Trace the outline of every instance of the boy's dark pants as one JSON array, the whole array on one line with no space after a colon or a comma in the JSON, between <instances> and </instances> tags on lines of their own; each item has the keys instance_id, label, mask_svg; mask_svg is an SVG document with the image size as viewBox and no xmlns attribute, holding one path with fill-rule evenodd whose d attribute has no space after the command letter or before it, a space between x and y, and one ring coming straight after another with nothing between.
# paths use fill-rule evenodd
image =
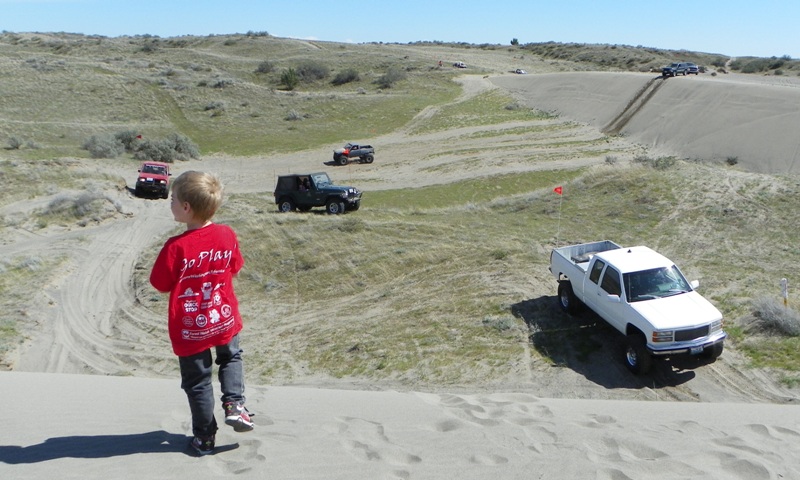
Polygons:
<instances>
[{"instance_id":1,"label":"boy's dark pants","mask_svg":"<svg viewBox=\"0 0 800 480\"><path fill-rule=\"evenodd\" d=\"M192 428L194 436L202 436L213 435L217 430L217 424L214 415L214 403L212 379L212 355L210 349L194 355L185 357L179 357L182 382L181 387L187 394L192 416ZM243 368L241 355L242 351L239 347L239 336L237 333L228 344L215 347L216 355L216 363L219 367L218 375L222 392L221 403L232 402L245 403L244 388Z\"/></svg>"}]
</instances>

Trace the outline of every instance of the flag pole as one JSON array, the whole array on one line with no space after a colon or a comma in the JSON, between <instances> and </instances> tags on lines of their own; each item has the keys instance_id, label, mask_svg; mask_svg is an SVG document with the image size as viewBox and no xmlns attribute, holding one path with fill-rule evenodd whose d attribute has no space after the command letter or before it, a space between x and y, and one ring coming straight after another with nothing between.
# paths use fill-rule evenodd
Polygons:
<instances>
[{"instance_id":1,"label":"flag pole","mask_svg":"<svg viewBox=\"0 0 800 480\"><path fill-rule=\"evenodd\" d=\"M552 190L559 195L559 208L557 226L556 247L559 247L560 235L560 230L561 218L563 199L563 190L562 186L557 186Z\"/></svg>"}]
</instances>

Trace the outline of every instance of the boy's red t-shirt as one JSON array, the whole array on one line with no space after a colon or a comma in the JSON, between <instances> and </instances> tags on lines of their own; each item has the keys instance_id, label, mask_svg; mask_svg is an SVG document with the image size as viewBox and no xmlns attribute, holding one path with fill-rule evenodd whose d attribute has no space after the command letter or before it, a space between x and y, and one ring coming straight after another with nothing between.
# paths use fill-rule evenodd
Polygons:
<instances>
[{"instance_id":1,"label":"boy's red t-shirt","mask_svg":"<svg viewBox=\"0 0 800 480\"><path fill-rule=\"evenodd\" d=\"M150 282L159 292L169 292L168 327L174 353L179 356L190 356L215 346L227 344L243 328L232 281L244 264L235 232L229 226L212 223L202 228L187 231L167 240L156 260L150 275Z\"/></svg>"}]
</instances>

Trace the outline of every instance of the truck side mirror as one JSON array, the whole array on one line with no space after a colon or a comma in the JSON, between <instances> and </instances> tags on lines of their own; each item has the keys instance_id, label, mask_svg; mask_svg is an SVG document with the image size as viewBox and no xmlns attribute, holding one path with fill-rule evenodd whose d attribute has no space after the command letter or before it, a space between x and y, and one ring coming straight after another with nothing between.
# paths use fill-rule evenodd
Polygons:
<instances>
[{"instance_id":1,"label":"truck side mirror","mask_svg":"<svg viewBox=\"0 0 800 480\"><path fill-rule=\"evenodd\" d=\"M690 284L693 289L697 289L699 286L700 285L699 280L694 280L690 282Z\"/></svg>"},{"instance_id":2,"label":"truck side mirror","mask_svg":"<svg viewBox=\"0 0 800 480\"><path fill-rule=\"evenodd\" d=\"M616 303L620 303L621 300L619 295L613 294L608 294L606 298L611 302Z\"/></svg>"}]
</instances>

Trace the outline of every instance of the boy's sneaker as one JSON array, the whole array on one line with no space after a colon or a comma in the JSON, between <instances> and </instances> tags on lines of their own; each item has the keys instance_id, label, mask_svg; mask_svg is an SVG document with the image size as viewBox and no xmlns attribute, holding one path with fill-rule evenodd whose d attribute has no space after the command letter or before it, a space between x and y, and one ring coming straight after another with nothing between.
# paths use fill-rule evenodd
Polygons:
<instances>
[{"instance_id":1,"label":"boy's sneaker","mask_svg":"<svg viewBox=\"0 0 800 480\"><path fill-rule=\"evenodd\" d=\"M210 435L208 436L195 436L191 442L191 446L197 454L201 455L201 456L209 454L213 452L215 445L215 435Z\"/></svg>"},{"instance_id":2,"label":"boy's sneaker","mask_svg":"<svg viewBox=\"0 0 800 480\"><path fill-rule=\"evenodd\" d=\"M237 432L244 432L253 430L254 426L249 411L244 406L234 402L226 402L223 406L225 413L225 423L233 428Z\"/></svg>"}]
</instances>

